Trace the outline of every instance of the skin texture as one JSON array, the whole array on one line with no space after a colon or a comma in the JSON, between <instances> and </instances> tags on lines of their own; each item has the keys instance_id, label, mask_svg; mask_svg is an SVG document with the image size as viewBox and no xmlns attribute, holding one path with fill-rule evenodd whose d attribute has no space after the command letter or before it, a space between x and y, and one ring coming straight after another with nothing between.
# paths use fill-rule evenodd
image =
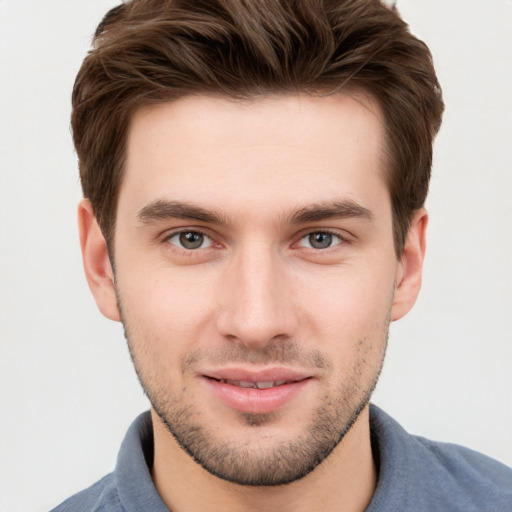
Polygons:
<instances>
[{"instance_id":1,"label":"skin texture","mask_svg":"<svg viewBox=\"0 0 512 512\"><path fill-rule=\"evenodd\" d=\"M385 180L384 131L378 107L368 97L339 95L319 98L302 95L261 99L244 103L209 97L191 97L138 111L133 118L128 141L126 172L120 193L115 236L115 277L111 267L104 241L88 201L80 203L79 218L85 270L98 305L105 316L123 323L138 376L151 402L155 436L154 480L159 492L172 510L302 510L320 507L325 510L363 510L370 501L377 479L371 453L367 404L383 363L389 323L410 311L420 289L427 213L422 209L414 215L402 259L397 261L393 245L391 205ZM292 380L284 400L275 390L244 390L221 379L252 381Z\"/></svg>"}]
</instances>

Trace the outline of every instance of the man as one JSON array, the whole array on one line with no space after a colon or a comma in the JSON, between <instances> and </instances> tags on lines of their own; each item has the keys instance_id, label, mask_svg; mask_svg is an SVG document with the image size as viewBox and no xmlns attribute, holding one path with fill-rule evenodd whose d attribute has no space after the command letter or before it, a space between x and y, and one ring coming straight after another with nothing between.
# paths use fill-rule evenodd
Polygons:
<instances>
[{"instance_id":1,"label":"man","mask_svg":"<svg viewBox=\"0 0 512 512\"><path fill-rule=\"evenodd\" d=\"M512 470L473 451L409 436L395 421L368 403L382 367L390 322L402 318L412 307L420 290L427 218L424 206L432 161L432 141L440 125L443 103L428 48L410 34L397 13L375 1L190 1L135 0L110 11L97 29L94 48L84 62L74 85L72 124L84 195L78 211L85 272L100 311L111 320L122 321L137 374L153 408L134 422L122 446L115 472L55 510L175 511L202 510L465 510L510 510L512 506Z\"/></svg>"}]
</instances>

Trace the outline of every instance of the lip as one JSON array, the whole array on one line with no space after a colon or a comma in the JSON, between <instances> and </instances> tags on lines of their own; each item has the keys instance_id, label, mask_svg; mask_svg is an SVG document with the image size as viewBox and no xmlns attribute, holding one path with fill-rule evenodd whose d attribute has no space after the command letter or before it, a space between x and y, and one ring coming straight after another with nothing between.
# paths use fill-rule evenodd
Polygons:
<instances>
[{"instance_id":1,"label":"lip","mask_svg":"<svg viewBox=\"0 0 512 512\"><path fill-rule=\"evenodd\" d=\"M201 375L202 381L215 396L227 406L240 412L254 414L267 414L275 412L290 402L308 386L313 382L312 376L296 370L284 368L271 368L256 370L241 368L225 368L208 371ZM246 385L253 383L267 383L272 382L283 383L273 387L258 389L254 387L241 387L231 382L242 382Z\"/></svg>"}]
</instances>

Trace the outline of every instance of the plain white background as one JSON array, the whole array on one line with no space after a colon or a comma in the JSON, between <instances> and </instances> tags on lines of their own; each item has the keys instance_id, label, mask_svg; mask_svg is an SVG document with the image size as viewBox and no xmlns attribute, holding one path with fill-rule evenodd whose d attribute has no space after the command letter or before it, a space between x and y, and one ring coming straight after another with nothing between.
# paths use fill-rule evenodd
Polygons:
<instances>
[{"instance_id":1,"label":"plain white background","mask_svg":"<svg viewBox=\"0 0 512 512\"><path fill-rule=\"evenodd\" d=\"M46 511L111 470L124 432L137 413L149 407L134 375L120 326L104 319L96 309L82 273L75 217L80 190L69 128L71 86L98 20L116 2L104 0L0 0L0 403L0 512ZM433 52L447 107L443 128L436 144L431 194L427 204L431 217L423 291L413 313L392 327L388 358L374 401L388 411L410 431L428 437L467 445L512 465L512 169L512 2L508 0L401 0L397 5L415 33L425 39Z\"/></svg>"}]
</instances>

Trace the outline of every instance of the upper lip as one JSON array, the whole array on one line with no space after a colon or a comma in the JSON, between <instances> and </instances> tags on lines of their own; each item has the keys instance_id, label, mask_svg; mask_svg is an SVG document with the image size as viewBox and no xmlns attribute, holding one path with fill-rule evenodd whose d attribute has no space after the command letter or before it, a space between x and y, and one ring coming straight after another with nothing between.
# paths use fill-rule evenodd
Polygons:
<instances>
[{"instance_id":1,"label":"upper lip","mask_svg":"<svg viewBox=\"0 0 512 512\"><path fill-rule=\"evenodd\" d=\"M294 369L280 367L276 367L260 369L255 369L235 367L224 367L226 368L211 369L201 373L203 376L217 380L239 381L248 382L274 382L279 381L294 382L303 380L312 376L310 373Z\"/></svg>"}]
</instances>

